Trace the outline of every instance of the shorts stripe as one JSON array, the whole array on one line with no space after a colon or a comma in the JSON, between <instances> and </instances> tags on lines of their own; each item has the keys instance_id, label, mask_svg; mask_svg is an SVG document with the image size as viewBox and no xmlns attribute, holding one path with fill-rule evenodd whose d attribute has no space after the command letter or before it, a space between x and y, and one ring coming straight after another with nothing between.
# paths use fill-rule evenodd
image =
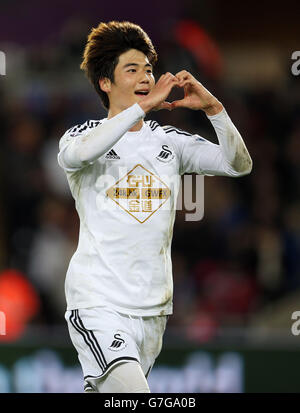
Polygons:
<instances>
[{"instance_id":1,"label":"shorts stripe","mask_svg":"<svg viewBox=\"0 0 300 413\"><path fill-rule=\"evenodd\" d=\"M69 319L74 328L78 331L83 338L85 342L90 349L96 360L98 364L102 370L105 370L106 365L106 361L101 358L101 354L98 353L94 343L91 339L90 334L89 336L90 331L85 329L84 327L81 327L77 318L78 317L77 312L79 310L71 310L71 315ZM83 325L81 320L80 320L82 325ZM97 341L96 342L98 345Z\"/></svg>"},{"instance_id":2,"label":"shorts stripe","mask_svg":"<svg viewBox=\"0 0 300 413\"><path fill-rule=\"evenodd\" d=\"M104 364L104 368L106 368L107 364L106 360L99 344L95 336L93 331L85 328L81 319L79 316L79 310L75 310L77 311L77 317L80 324L83 330L85 330L91 336L92 340L95 344L96 347L99 352L100 357Z\"/></svg>"},{"instance_id":3,"label":"shorts stripe","mask_svg":"<svg viewBox=\"0 0 300 413\"><path fill-rule=\"evenodd\" d=\"M82 320L79 316L79 310L76 310L75 309L77 318L76 319L79 323L81 327L81 329L87 333L93 346L94 346L95 350L98 355L100 359L103 364L103 368L105 369L107 365L107 363L103 353L99 344L92 330L88 330L83 324Z\"/></svg>"}]
</instances>

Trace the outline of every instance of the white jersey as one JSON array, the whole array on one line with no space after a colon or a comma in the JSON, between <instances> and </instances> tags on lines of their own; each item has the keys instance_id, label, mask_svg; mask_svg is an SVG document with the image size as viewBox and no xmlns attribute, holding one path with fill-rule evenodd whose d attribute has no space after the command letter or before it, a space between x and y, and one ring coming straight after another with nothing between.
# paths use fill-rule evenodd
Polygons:
<instances>
[{"instance_id":1,"label":"white jersey","mask_svg":"<svg viewBox=\"0 0 300 413\"><path fill-rule=\"evenodd\" d=\"M122 313L139 316L167 315L172 313L172 303L173 289L171 255L171 246L177 199L181 174L195 172L199 174L240 176L250 172L236 171L226 157L226 149L220 140L226 141L226 136L221 137L224 121L233 126L225 110L220 114L209 117L219 137L220 145L214 144L198 135L193 135L170 126L163 127L154 121L144 121L141 130L134 132L126 132L106 153L94 160L78 166L68 166L64 160L65 150L71 143L76 146L76 140L83 139L93 129L113 120L89 121L68 130L60 141L59 165L65 170L80 220L79 242L68 268L65 286L68 310L106 305ZM135 104L130 112L141 111L140 105ZM241 140L239 134L236 139Z\"/></svg>"}]
</instances>

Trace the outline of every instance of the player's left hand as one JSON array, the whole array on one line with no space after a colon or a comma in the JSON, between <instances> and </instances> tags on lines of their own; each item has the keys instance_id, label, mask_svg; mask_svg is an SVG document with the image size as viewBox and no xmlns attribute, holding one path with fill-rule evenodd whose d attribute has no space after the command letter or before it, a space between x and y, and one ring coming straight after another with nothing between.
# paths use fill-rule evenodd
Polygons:
<instances>
[{"instance_id":1,"label":"player's left hand","mask_svg":"<svg viewBox=\"0 0 300 413\"><path fill-rule=\"evenodd\" d=\"M171 109L182 107L188 108L194 110L202 110L209 114L215 114L220 112L223 108L222 104L218 100L198 81L197 81L188 71L184 70L179 72L174 76L179 80L178 86L183 87L184 91L184 99L178 100L171 102Z\"/></svg>"}]
</instances>

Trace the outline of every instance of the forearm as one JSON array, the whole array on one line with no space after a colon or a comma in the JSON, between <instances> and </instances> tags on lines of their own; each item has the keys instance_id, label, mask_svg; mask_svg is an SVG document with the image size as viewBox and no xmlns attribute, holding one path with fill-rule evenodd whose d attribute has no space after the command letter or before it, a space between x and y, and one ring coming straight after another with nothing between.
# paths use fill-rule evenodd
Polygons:
<instances>
[{"instance_id":1,"label":"forearm","mask_svg":"<svg viewBox=\"0 0 300 413\"><path fill-rule=\"evenodd\" d=\"M82 136L78 136L66 149L63 154L65 164L71 167L79 167L84 164L94 161L111 149L126 132L146 115L138 104L135 104L117 115L92 129L89 133Z\"/></svg>"},{"instance_id":2,"label":"forearm","mask_svg":"<svg viewBox=\"0 0 300 413\"><path fill-rule=\"evenodd\" d=\"M231 169L240 174L247 174L251 172L252 166L252 160L247 149L245 144L240 134L236 128L224 108L222 111L216 114L212 115L207 115L213 126L217 135L223 156L226 161L229 165Z\"/></svg>"}]
</instances>

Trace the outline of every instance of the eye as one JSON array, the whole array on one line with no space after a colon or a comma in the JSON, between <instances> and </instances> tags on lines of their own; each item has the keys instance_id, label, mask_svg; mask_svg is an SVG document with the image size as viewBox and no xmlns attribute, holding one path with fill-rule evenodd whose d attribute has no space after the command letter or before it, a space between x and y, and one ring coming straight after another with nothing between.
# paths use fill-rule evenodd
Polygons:
<instances>
[{"instance_id":1,"label":"eye","mask_svg":"<svg viewBox=\"0 0 300 413\"><path fill-rule=\"evenodd\" d=\"M132 72L130 71L136 72L136 69L129 69L128 72Z\"/></svg>"}]
</instances>

